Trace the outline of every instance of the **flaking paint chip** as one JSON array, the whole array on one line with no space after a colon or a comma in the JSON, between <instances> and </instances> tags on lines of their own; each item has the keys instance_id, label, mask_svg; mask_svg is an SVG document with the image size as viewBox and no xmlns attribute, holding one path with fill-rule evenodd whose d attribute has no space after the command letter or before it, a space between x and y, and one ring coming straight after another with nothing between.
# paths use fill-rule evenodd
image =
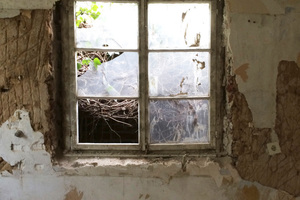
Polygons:
<instances>
[{"instance_id":1,"label":"flaking paint chip","mask_svg":"<svg viewBox=\"0 0 300 200\"><path fill-rule=\"evenodd\" d=\"M274 143L269 143L267 144L267 148L269 155L273 155L281 153L281 149L279 143L277 142L272 142Z\"/></svg>"}]
</instances>

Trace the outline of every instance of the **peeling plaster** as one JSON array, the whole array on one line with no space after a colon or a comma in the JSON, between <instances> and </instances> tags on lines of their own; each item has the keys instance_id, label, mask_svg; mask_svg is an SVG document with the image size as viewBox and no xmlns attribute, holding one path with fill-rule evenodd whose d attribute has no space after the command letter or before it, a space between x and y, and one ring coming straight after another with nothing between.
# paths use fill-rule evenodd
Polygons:
<instances>
[{"instance_id":1,"label":"peeling plaster","mask_svg":"<svg viewBox=\"0 0 300 200\"><path fill-rule=\"evenodd\" d=\"M51 9L56 1L59 1L57 0L29 0L31 1L25 0L1 0L0 5L0 10L9 9Z\"/></svg>"},{"instance_id":2,"label":"peeling plaster","mask_svg":"<svg viewBox=\"0 0 300 200\"><path fill-rule=\"evenodd\" d=\"M65 200L82 200L83 194L83 192L78 192L76 188L74 188L68 192L65 197Z\"/></svg>"},{"instance_id":3,"label":"peeling plaster","mask_svg":"<svg viewBox=\"0 0 300 200\"><path fill-rule=\"evenodd\" d=\"M45 145L48 152L51 152L56 142L54 138L57 131L54 130L56 120L53 115L56 105L53 100L55 95L54 84L54 66L51 65L52 45L51 39L53 30L51 26L52 10L22 10L22 15L9 19L0 19L0 63L0 88L2 88L0 92L0 124L4 123L7 119L12 116L17 109L26 109L31 114L31 124L34 130L42 132L45 136Z\"/></svg>"},{"instance_id":4,"label":"peeling plaster","mask_svg":"<svg viewBox=\"0 0 300 200\"><path fill-rule=\"evenodd\" d=\"M20 10L16 9L9 9L1 10L0 8L0 18L11 18L19 15L20 14Z\"/></svg>"},{"instance_id":5,"label":"peeling plaster","mask_svg":"<svg viewBox=\"0 0 300 200\"><path fill-rule=\"evenodd\" d=\"M299 195L300 178L296 166L299 150L299 137L295 136L299 130L297 121L299 121L298 103L299 97L297 88L299 73L294 66L295 62L281 61L280 57L286 60L298 60L300 47L299 13L296 13L294 9L288 9L285 15L276 16L239 13L230 13L226 6L224 25L225 29L226 59L226 67L227 115L224 119L224 127L225 131L224 140L225 148L229 154L233 156L235 165L243 179L257 181L262 184L281 189L294 195ZM246 63L250 63L247 72L248 78L247 82L243 81L240 75L232 72ZM271 198L294 199L293 197L283 197L274 193ZM266 151L273 145L277 146L276 150ZM265 194L259 198L264 199L269 195ZM280 64L279 73L277 70L278 62Z\"/></svg>"},{"instance_id":6,"label":"peeling plaster","mask_svg":"<svg viewBox=\"0 0 300 200\"><path fill-rule=\"evenodd\" d=\"M299 187L300 181L298 168L296 167L299 160L300 140L299 134L300 89L300 71L295 62L281 61L278 67L276 107L276 124L275 129L265 128L257 128L252 125L252 115L244 95L239 92L233 76L228 82L232 84L230 91L228 89L228 99L232 102L229 114L233 124L231 131L232 137L232 155L235 161L235 165L242 178L247 180L256 181L262 184L283 190L298 197L300 193Z\"/></svg>"},{"instance_id":7,"label":"peeling plaster","mask_svg":"<svg viewBox=\"0 0 300 200\"><path fill-rule=\"evenodd\" d=\"M22 173L52 173L52 164L50 158L50 154L45 151L43 134L39 132L34 132L31 126L28 112L21 110L17 110L12 117L3 124L0 128L0 157L1 157L12 166L18 165ZM19 137L16 133L19 131L23 132L23 136Z\"/></svg>"},{"instance_id":8,"label":"peeling plaster","mask_svg":"<svg viewBox=\"0 0 300 200\"><path fill-rule=\"evenodd\" d=\"M242 195L246 195L245 199L249 198L252 188L256 188L255 195L273 194L272 198L265 196L264 200L279 200L283 199L273 197L282 192L258 184L242 180L237 172L231 164L231 158L186 158L185 164L182 163L182 158L174 159L125 159L81 158L69 157L57 162L57 164L53 166L50 160L50 154L45 151L43 145L43 134L32 129L28 112L24 110L17 110L12 117L0 126L0 156L12 164L19 163L19 167L13 170L13 175L1 174L0 179L0 199L6 200L13 199L22 199L26 200L35 199L53 200L52 199L78 200L99 198L104 199L122 199L126 200L137 199L172 199L176 200L186 199L197 200L200 195L203 200L209 200L213 199L226 200L237 199ZM291 197L287 193L283 197ZM12 148L11 144L16 145L16 148Z\"/></svg>"},{"instance_id":9,"label":"peeling plaster","mask_svg":"<svg viewBox=\"0 0 300 200\"><path fill-rule=\"evenodd\" d=\"M19 15L21 11L19 10L24 10L43 9L52 9L54 5L55 2L59 0L23 0L1 0L0 5L0 18L11 18Z\"/></svg>"},{"instance_id":10,"label":"peeling plaster","mask_svg":"<svg viewBox=\"0 0 300 200\"><path fill-rule=\"evenodd\" d=\"M250 64L246 63L240 66L234 71L236 75L239 75L241 79L245 82L246 82L248 78L247 71L248 67L249 69L249 65Z\"/></svg>"},{"instance_id":11,"label":"peeling plaster","mask_svg":"<svg viewBox=\"0 0 300 200\"><path fill-rule=\"evenodd\" d=\"M300 19L300 13L296 13L292 11L284 15L273 16L273 15L248 14L242 13L229 13L230 23L227 25L230 26L230 48L232 49L233 59L233 68L236 69L248 62L250 66L247 71L248 78L246 83L240 75L236 77L237 84L239 85L239 91L245 95L248 103L253 115L253 122L255 127L260 128L274 128L276 115L276 80L277 74L276 67L281 60L286 60L297 61L300 50L300 31L299 27Z\"/></svg>"},{"instance_id":12,"label":"peeling plaster","mask_svg":"<svg viewBox=\"0 0 300 200\"><path fill-rule=\"evenodd\" d=\"M6 172L12 173L12 171L13 167L8 163L0 157L0 173L2 174L3 171L8 171Z\"/></svg>"}]
</instances>

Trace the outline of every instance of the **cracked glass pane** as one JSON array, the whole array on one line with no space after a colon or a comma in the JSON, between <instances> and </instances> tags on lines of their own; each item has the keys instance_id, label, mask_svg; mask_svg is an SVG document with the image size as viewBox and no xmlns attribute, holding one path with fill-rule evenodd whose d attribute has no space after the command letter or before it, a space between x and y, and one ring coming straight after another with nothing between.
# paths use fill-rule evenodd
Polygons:
<instances>
[{"instance_id":1,"label":"cracked glass pane","mask_svg":"<svg viewBox=\"0 0 300 200\"><path fill-rule=\"evenodd\" d=\"M138 53L132 52L105 52L95 51L91 52L87 51L77 52L77 72L78 76L77 81L77 91L79 96L106 97L106 96L119 97L125 96L130 97L138 97Z\"/></svg>"},{"instance_id":2,"label":"cracked glass pane","mask_svg":"<svg viewBox=\"0 0 300 200\"><path fill-rule=\"evenodd\" d=\"M159 143L209 143L209 100L152 100L149 105L150 115L150 141L152 144Z\"/></svg>"},{"instance_id":3,"label":"cracked glass pane","mask_svg":"<svg viewBox=\"0 0 300 200\"><path fill-rule=\"evenodd\" d=\"M210 70L210 54L207 52L164 52L162 53L149 53L149 95L153 97L154 96L168 96L172 97L183 96L209 96L210 78L209 74Z\"/></svg>"},{"instance_id":4,"label":"cracked glass pane","mask_svg":"<svg viewBox=\"0 0 300 200\"><path fill-rule=\"evenodd\" d=\"M76 43L76 48L97 48L120 49L138 49L138 7L136 3L115 3L93 2L76 2L75 11L75 17L76 23L75 27Z\"/></svg>"},{"instance_id":5,"label":"cracked glass pane","mask_svg":"<svg viewBox=\"0 0 300 200\"><path fill-rule=\"evenodd\" d=\"M210 3L188 3L168 4L160 3L158 4L152 3L149 4L148 28L149 48L152 49L175 48L210 48L210 33L211 27L210 16L211 18L210 9Z\"/></svg>"}]
</instances>

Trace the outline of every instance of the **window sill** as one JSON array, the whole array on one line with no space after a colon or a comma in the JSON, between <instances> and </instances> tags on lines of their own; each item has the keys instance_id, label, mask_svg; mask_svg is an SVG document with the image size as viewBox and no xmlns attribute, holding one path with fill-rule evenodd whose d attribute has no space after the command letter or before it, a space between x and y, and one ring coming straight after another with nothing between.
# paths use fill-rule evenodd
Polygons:
<instances>
[{"instance_id":1,"label":"window sill","mask_svg":"<svg viewBox=\"0 0 300 200\"><path fill-rule=\"evenodd\" d=\"M83 176L112 176L117 177L130 176L148 178L159 178L168 183L173 177L186 175L191 176L207 176L214 177L214 174L220 174L220 169L219 162L222 162L223 166L230 163L230 158L218 158L206 156L197 158L193 157L181 156L183 157L171 158L128 158L124 159L116 158L85 158L67 157L60 161L57 165L53 167L56 172L62 175Z\"/></svg>"}]
</instances>

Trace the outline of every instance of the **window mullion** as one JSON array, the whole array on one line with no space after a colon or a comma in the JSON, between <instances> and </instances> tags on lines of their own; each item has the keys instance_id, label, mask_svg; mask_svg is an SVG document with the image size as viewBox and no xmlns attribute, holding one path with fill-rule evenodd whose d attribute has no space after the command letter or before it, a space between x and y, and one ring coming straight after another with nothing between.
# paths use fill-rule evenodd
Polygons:
<instances>
[{"instance_id":1,"label":"window mullion","mask_svg":"<svg viewBox=\"0 0 300 200\"><path fill-rule=\"evenodd\" d=\"M148 81L148 54L147 50L148 46L147 43L148 39L147 28L147 4L146 0L141 0L139 6L139 73L139 98L140 123L139 122L140 128L140 143L143 151L147 150L146 149L147 143L148 121Z\"/></svg>"}]
</instances>

